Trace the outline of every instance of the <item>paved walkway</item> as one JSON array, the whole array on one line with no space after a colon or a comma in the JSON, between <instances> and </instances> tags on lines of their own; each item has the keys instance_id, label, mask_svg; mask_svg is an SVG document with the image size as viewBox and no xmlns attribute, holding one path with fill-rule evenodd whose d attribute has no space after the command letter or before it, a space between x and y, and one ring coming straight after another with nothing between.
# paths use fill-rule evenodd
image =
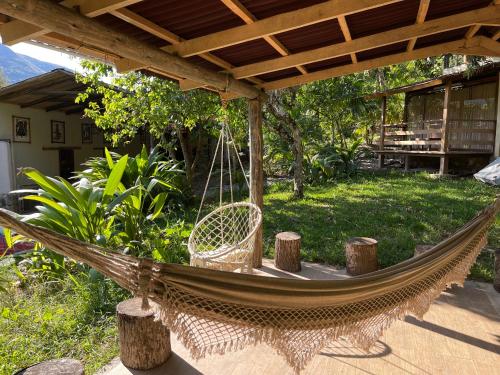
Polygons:
<instances>
[{"instance_id":1,"label":"paved walkway","mask_svg":"<svg viewBox=\"0 0 500 375\"><path fill-rule=\"evenodd\" d=\"M474 282L467 282L464 288L454 287L448 290L434 303L422 322L408 316L404 321L396 321L368 354L344 342L337 343L327 348L314 358L303 373L312 375L335 374L412 374L416 375L455 374L500 375L500 294L496 293L490 284ZM172 336L173 355L166 364L152 371L127 370L117 359L104 369L101 374L106 375L201 375L284 375L293 373L281 357L266 345L260 345L222 356L214 355L198 361L192 361L186 349ZM262 273L268 276L294 277L324 279L347 277L344 272L320 265L303 263L303 270L298 274L287 275L273 267L271 261L265 261Z\"/></svg>"}]
</instances>

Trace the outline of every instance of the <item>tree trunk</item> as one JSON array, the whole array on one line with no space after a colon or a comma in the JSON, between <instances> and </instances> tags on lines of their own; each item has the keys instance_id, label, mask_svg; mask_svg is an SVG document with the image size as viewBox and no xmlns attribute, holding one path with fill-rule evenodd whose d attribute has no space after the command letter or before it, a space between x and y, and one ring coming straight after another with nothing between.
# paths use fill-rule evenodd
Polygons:
<instances>
[{"instance_id":1,"label":"tree trunk","mask_svg":"<svg viewBox=\"0 0 500 375\"><path fill-rule=\"evenodd\" d=\"M181 148L185 164L186 179L189 187L193 191L193 182L192 163L193 165L192 150L190 140L190 131L187 129L177 129L177 133Z\"/></svg>"},{"instance_id":2,"label":"tree trunk","mask_svg":"<svg viewBox=\"0 0 500 375\"><path fill-rule=\"evenodd\" d=\"M296 126L293 126L292 129L293 145L294 165L294 198L303 198L304 194L303 171L303 147L301 139L300 129Z\"/></svg>"}]
</instances>

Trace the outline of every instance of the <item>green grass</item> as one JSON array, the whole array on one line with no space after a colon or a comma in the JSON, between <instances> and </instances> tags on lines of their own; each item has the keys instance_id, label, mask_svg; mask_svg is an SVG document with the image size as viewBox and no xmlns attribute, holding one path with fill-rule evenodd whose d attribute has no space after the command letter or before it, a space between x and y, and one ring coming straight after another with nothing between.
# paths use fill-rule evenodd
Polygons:
<instances>
[{"instance_id":1,"label":"green grass","mask_svg":"<svg viewBox=\"0 0 500 375\"><path fill-rule=\"evenodd\" d=\"M11 288L10 293L0 293L0 375L9 375L20 369L45 360L64 357L69 357L82 360L87 374L92 374L119 354L114 309L116 304L128 296L109 281L92 282L81 279L81 287L76 287L70 281L64 282L41 283L32 281L21 287ZM13 277L12 269L0 268L0 272Z\"/></svg>"},{"instance_id":2,"label":"green grass","mask_svg":"<svg viewBox=\"0 0 500 375\"><path fill-rule=\"evenodd\" d=\"M328 186L306 187L304 200L295 200L291 198L290 187L285 185L271 186L265 197L264 230L265 250L266 256L272 256L273 252L275 234L282 231L295 231L302 235L302 256L304 260L340 265L345 265L344 244L348 238L356 236L372 237L378 240L378 254L380 266L386 267L412 257L416 244L433 244L447 237L469 220L480 210L492 201L498 190L470 178L450 179L434 179L428 173L406 174L393 172L385 174L372 174L364 173L347 181L332 183ZM471 277L491 281L493 276L493 257L489 254L483 254L473 269ZM500 228L498 220L489 237L490 246L497 247L500 243Z\"/></svg>"}]
</instances>

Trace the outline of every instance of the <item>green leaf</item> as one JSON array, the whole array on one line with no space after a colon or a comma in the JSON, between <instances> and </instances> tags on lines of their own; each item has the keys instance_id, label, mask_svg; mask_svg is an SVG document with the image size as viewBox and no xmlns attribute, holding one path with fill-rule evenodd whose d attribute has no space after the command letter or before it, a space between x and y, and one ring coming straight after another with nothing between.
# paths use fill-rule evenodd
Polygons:
<instances>
[{"instance_id":1,"label":"green leaf","mask_svg":"<svg viewBox=\"0 0 500 375\"><path fill-rule=\"evenodd\" d=\"M124 172L127 165L128 155L125 155L120 159L112 169L105 187L103 194L103 199L114 194L120 182Z\"/></svg>"},{"instance_id":2,"label":"green leaf","mask_svg":"<svg viewBox=\"0 0 500 375\"><path fill-rule=\"evenodd\" d=\"M108 149L106 147L105 149L105 155L108 165L109 168L112 169L113 169L114 163L113 159Z\"/></svg>"},{"instance_id":3,"label":"green leaf","mask_svg":"<svg viewBox=\"0 0 500 375\"><path fill-rule=\"evenodd\" d=\"M35 195L31 195L29 196L25 196L21 199L26 200L38 201L54 209L63 215L70 215L69 211L61 205L54 201L48 198L41 196Z\"/></svg>"},{"instance_id":4,"label":"green leaf","mask_svg":"<svg viewBox=\"0 0 500 375\"><path fill-rule=\"evenodd\" d=\"M167 197L167 193L159 193L153 200L150 207L154 205L154 210L152 214L148 216L149 220L153 220L158 217L161 213L165 203Z\"/></svg>"}]
</instances>

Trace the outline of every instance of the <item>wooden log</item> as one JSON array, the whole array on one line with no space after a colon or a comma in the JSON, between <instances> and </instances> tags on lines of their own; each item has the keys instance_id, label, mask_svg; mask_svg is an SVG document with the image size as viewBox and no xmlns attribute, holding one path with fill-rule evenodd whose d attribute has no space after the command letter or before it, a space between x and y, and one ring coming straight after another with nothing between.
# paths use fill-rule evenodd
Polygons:
<instances>
[{"instance_id":1,"label":"wooden log","mask_svg":"<svg viewBox=\"0 0 500 375\"><path fill-rule=\"evenodd\" d=\"M142 302L142 298L134 298L121 302L117 307L117 312L119 336L120 348L120 358L124 366L134 369L143 370L152 369L161 365L167 361L171 354L170 333L169 329L163 325L160 321L154 321L154 310L142 310L141 306Z\"/></svg>"},{"instance_id":2,"label":"wooden log","mask_svg":"<svg viewBox=\"0 0 500 375\"><path fill-rule=\"evenodd\" d=\"M429 245L421 244L420 245L416 245L414 253L414 256L417 256L423 254L433 248L433 245Z\"/></svg>"},{"instance_id":3,"label":"wooden log","mask_svg":"<svg viewBox=\"0 0 500 375\"><path fill-rule=\"evenodd\" d=\"M359 275L375 271L378 269L377 253L377 242L375 239L364 237L354 237L347 241L345 250L346 252L346 265L347 273L351 275Z\"/></svg>"},{"instance_id":4,"label":"wooden log","mask_svg":"<svg viewBox=\"0 0 500 375\"><path fill-rule=\"evenodd\" d=\"M46 374L55 375L84 375L84 367L80 361L73 359L67 358L58 359L45 361L22 370L17 372L15 375L48 375Z\"/></svg>"},{"instance_id":5,"label":"wooden log","mask_svg":"<svg viewBox=\"0 0 500 375\"><path fill-rule=\"evenodd\" d=\"M259 98L248 100L248 104L250 143L250 195L251 201L255 204L262 210L263 208L263 192L264 188L263 165L263 141L262 124L263 120L262 115L262 100ZM255 235L253 268L262 268L263 246L262 225L257 231Z\"/></svg>"},{"instance_id":6,"label":"wooden log","mask_svg":"<svg viewBox=\"0 0 500 375\"><path fill-rule=\"evenodd\" d=\"M274 262L276 267L279 269L291 272L297 272L301 270L300 256L301 242L301 236L294 232L281 232L276 235L275 246L275 257Z\"/></svg>"},{"instance_id":7,"label":"wooden log","mask_svg":"<svg viewBox=\"0 0 500 375\"><path fill-rule=\"evenodd\" d=\"M497 249L495 252L495 275L493 285L495 290L500 293L500 249Z\"/></svg>"}]
</instances>

